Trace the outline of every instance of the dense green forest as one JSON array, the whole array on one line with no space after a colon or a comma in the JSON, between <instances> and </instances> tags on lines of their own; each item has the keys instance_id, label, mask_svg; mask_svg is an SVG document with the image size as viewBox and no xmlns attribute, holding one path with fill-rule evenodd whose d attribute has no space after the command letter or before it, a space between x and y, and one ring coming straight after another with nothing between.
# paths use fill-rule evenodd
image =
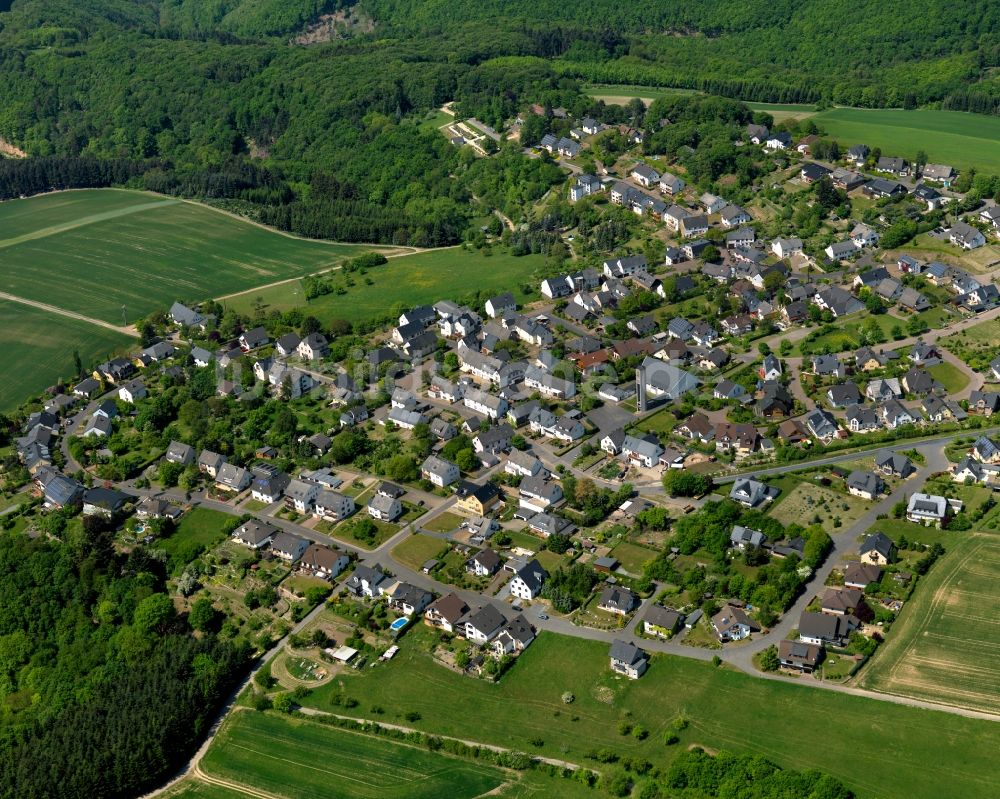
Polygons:
<instances>
[{"instance_id":1,"label":"dense green forest","mask_svg":"<svg viewBox=\"0 0 1000 799\"><path fill-rule=\"evenodd\" d=\"M111 532L101 518L68 519L56 511L46 518L57 541L6 534L0 536L0 696L0 797L15 799L51 799L55 797L120 797L133 795L179 765L205 730L212 713L245 668L250 654L247 645L206 628L195 638L186 618L178 615L165 589L165 561L139 548L127 555L113 554Z\"/></svg>"},{"instance_id":2,"label":"dense green forest","mask_svg":"<svg viewBox=\"0 0 1000 799\"><path fill-rule=\"evenodd\" d=\"M426 114L452 99L460 111L499 126L533 101L622 122L623 109L606 108L579 91L584 80L685 86L743 99L913 106L931 103L996 113L1000 99L1000 83L989 72L1000 64L1000 9L985 0L912 0L847 6L841 2L753 3L713 0L700 5L604 0L580 4L365 0L352 8L340 0L16 0L0 16L0 136L36 157L56 159L44 167L3 167L4 197L46 188L123 182L163 192L227 201L233 210L303 235L426 246L455 243L474 233L473 221L498 206L515 220L561 176L543 162L527 167L515 147L486 167L448 143L433 127L419 126ZM319 18L349 11L371 24L341 29L309 47L290 44L290 38ZM87 183L96 168L101 180Z\"/></svg>"}]
</instances>

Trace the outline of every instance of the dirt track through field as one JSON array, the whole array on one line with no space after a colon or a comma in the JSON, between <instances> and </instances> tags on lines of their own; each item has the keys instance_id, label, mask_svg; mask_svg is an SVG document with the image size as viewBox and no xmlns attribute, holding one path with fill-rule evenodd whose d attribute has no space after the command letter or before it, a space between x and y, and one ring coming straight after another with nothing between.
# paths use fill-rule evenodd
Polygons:
<instances>
[{"instance_id":1,"label":"dirt track through field","mask_svg":"<svg viewBox=\"0 0 1000 799\"><path fill-rule=\"evenodd\" d=\"M6 249L26 242L45 238L82 227L150 210L164 206L179 204L181 200L171 199L164 199L153 202L148 202L78 218L71 221L33 231L8 239L0 239L0 249Z\"/></svg>"},{"instance_id":2,"label":"dirt track through field","mask_svg":"<svg viewBox=\"0 0 1000 799\"><path fill-rule=\"evenodd\" d=\"M133 338L139 334L134 325L120 326L41 302L28 299L4 292L0 292L0 299L11 301L33 307L37 309L71 318L101 327Z\"/></svg>"}]
</instances>

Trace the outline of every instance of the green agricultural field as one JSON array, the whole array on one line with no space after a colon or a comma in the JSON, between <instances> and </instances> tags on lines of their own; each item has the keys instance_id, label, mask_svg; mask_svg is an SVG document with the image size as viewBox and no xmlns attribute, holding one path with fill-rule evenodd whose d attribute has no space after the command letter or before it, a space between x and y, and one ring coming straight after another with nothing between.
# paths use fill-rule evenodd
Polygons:
<instances>
[{"instance_id":1,"label":"green agricultural field","mask_svg":"<svg viewBox=\"0 0 1000 799\"><path fill-rule=\"evenodd\" d=\"M882 647L861 675L861 685L874 690L995 713L1000 712L1000 663L995 656L1000 649L1000 626L995 611L1000 599L1000 537L978 533L954 533L947 536L945 556L920 581Z\"/></svg>"},{"instance_id":2,"label":"green agricultural field","mask_svg":"<svg viewBox=\"0 0 1000 799\"><path fill-rule=\"evenodd\" d=\"M982 171L1000 172L1000 118L952 111L834 108L815 115L813 119L820 128L846 145L863 142L872 147L880 147L885 153L914 159L918 150L924 150L932 162L949 164L959 169L974 167Z\"/></svg>"},{"instance_id":3,"label":"green agricultural field","mask_svg":"<svg viewBox=\"0 0 1000 799\"><path fill-rule=\"evenodd\" d=\"M300 281L294 281L258 291L252 290L226 300L225 304L242 313L253 313L259 301L265 312L275 309L284 311L297 306L326 323L335 318L353 322L368 321L391 315L395 307L406 308L447 298L458 298L476 291L489 292L514 291L516 297L524 297L516 289L523 283L535 283L536 272L546 263L543 255L514 256L498 252L488 256L456 247L394 258L386 265L368 270L367 276L353 276L354 286L347 287L346 294L332 293L307 301ZM343 277L334 279L342 286Z\"/></svg>"},{"instance_id":4,"label":"green agricultural field","mask_svg":"<svg viewBox=\"0 0 1000 799\"><path fill-rule=\"evenodd\" d=\"M61 379L68 379L74 372L73 351L78 351L85 369L135 342L131 337L86 322L55 314L15 302L0 299L0 365L6 375L0 388L0 411L9 410Z\"/></svg>"},{"instance_id":5,"label":"green agricultural field","mask_svg":"<svg viewBox=\"0 0 1000 799\"><path fill-rule=\"evenodd\" d=\"M621 756L646 756L660 768L668 765L673 753L693 744L761 754L788 768L817 768L844 780L863 799L926 799L958 795L971 799L992 799L997 791L992 766L1000 739L1000 724L808 687L800 681L768 681L724 667L680 657L655 656L647 674L635 682L609 673L607 644L543 632L497 686L466 678L437 665L421 647L414 629L393 661L360 673L350 672L315 690L304 702L331 711L331 698L341 693L360 702L355 713L363 717L374 703L386 708L385 722L404 723L403 713L418 712L422 717L413 727L587 763L585 754L607 746ZM663 736L679 714L691 721L676 748L664 747ZM646 739L620 735L616 725L625 717L650 731ZM462 696L463 711L456 714L442 696ZM560 698L568 690L576 699L568 708ZM887 758L891 758L891 779L885 779ZM534 750L530 739L541 739L545 743Z\"/></svg>"},{"instance_id":6,"label":"green agricultural field","mask_svg":"<svg viewBox=\"0 0 1000 799\"><path fill-rule=\"evenodd\" d=\"M237 713L228 720L202 761L202 769L210 775L291 799L313 799L333 795L341 799L428 799L447 796L451 799L468 799L485 794L506 782L507 776L500 769L394 742L326 726L316 722L244 711Z\"/></svg>"},{"instance_id":7,"label":"green agricultural field","mask_svg":"<svg viewBox=\"0 0 1000 799\"><path fill-rule=\"evenodd\" d=\"M176 299L200 300L329 268L347 257L373 248L365 246L324 243L289 237L201 205L141 192L114 190L90 190L46 195L0 204L0 249L3 261L0 283L2 291L120 324L124 305L128 319L167 307Z\"/></svg>"}]
</instances>

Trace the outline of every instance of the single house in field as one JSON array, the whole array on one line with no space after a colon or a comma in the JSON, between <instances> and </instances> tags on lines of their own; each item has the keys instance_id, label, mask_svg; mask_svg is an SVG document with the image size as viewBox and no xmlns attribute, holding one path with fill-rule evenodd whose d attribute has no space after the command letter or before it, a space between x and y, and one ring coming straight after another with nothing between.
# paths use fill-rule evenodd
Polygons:
<instances>
[{"instance_id":1,"label":"single house in field","mask_svg":"<svg viewBox=\"0 0 1000 799\"><path fill-rule=\"evenodd\" d=\"M779 495L779 489L770 487L763 483L749 478L739 478L734 481L729 497L732 500L747 507L755 507L765 502L771 501Z\"/></svg>"},{"instance_id":2,"label":"single house in field","mask_svg":"<svg viewBox=\"0 0 1000 799\"><path fill-rule=\"evenodd\" d=\"M631 679L638 679L646 670L648 663L647 654L641 649L630 642L615 639L612 643L610 650L610 666L613 672L625 675Z\"/></svg>"},{"instance_id":3,"label":"single house in field","mask_svg":"<svg viewBox=\"0 0 1000 799\"><path fill-rule=\"evenodd\" d=\"M866 537L859 550L860 557L862 563L879 566L885 566L890 564L895 560L896 552L896 546L888 537L881 533L876 533ZM925 496L917 494L916 496Z\"/></svg>"},{"instance_id":4,"label":"single house in field","mask_svg":"<svg viewBox=\"0 0 1000 799\"><path fill-rule=\"evenodd\" d=\"M506 623L506 617L492 604L487 604L471 615L465 620L463 632L465 638L476 643L485 644L492 640L500 631Z\"/></svg>"},{"instance_id":5,"label":"single house in field","mask_svg":"<svg viewBox=\"0 0 1000 799\"><path fill-rule=\"evenodd\" d=\"M743 552L749 548L762 547L767 539L766 535L760 531L755 530L739 525L733 527L730 538L730 546Z\"/></svg>"},{"instance_id":6,"label":"single house in field","mask_svg":"<svg viewBox=\"0 0 1000 799\"><path fill-rule=\"evenodd\" d=\"M845 646L851 635L859 626L858 620L851 616L840 616L814 612L806 611L801 614L798 627L800 641L819 646L831 645L836 646Z\"/></svg>"},{"instance_id":7,"label":"single house in field","mask_svg":"<svg viewBox=\"0 0 1000 799\"><path fill-rule=\"evenodd\" d=\"M884 485L881 479L875 473L859 470L854 470L849 475L846 482L847 487L850 494L861 497L868 500L873 500L882 492Z\"/></svg>"},{"instance_id":8,"label":"single house in field","mask_svg":"<svg viewBox=\"0 0 1000 799\"><path fill-rule=\"evenodd\" d=\"M648 609L643 617L643 631L648 635L653 635L667 639L671 638L679 628L682 620L682 615L675 610L654 603Z\"/></svg>"},{"instance_id":9,"label":"single house in field","mask_svg":"<svg viewBox=\"0 0 1000 799\"><path fill-rule=\"evenodd\" d=\"M782 668L809 674L813 673L822 661L823 657L823 648L819 645L800 641L783 640L779 642L779 661Z\"/></svg>"},{"instance_id":10,"label":"single house in field","mask_svg":"<svg viewBox=\"0 0 1000 799\"><path fill-rule=\"evenodd\" d=\"M458 632L459 622L469 613L469 605L459 596L452 591L433 602L428 606L424 614L424 622L429 626L439 628L451 633Z\"/></svg>"},{"instance_id":11,"label":"single house in field","mask_svg":"<svg viewBox=\"0 0 1000 799\"><path fill-rule=\"evenodd\" d=\"M924 494L919 492L911 495L908 502L906 513L907 520L919 524L940 526L947 516L948 502L944 497L940 496ZM882 560L866 560L870 562L884 565Z\"/></svg>"}]
</instances>

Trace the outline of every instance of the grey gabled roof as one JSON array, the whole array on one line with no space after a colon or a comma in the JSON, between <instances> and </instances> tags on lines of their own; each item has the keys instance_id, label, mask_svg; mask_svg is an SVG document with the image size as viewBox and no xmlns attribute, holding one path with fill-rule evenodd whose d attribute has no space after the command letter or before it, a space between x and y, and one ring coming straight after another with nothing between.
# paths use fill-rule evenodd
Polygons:
<instances>
[{"instance_id":1,"label":"grey gabled roof","mask_svg":"<svg viewBox=\"0 0 1000 799\"><path fill-rule=\"evenodd\" d=\"M612 643L610 650L610 658L616 661L624 663L629 666L633 666L645 660L646 656L645 652L633 643L615 639Z\"/></svg>"}]
</instances>

